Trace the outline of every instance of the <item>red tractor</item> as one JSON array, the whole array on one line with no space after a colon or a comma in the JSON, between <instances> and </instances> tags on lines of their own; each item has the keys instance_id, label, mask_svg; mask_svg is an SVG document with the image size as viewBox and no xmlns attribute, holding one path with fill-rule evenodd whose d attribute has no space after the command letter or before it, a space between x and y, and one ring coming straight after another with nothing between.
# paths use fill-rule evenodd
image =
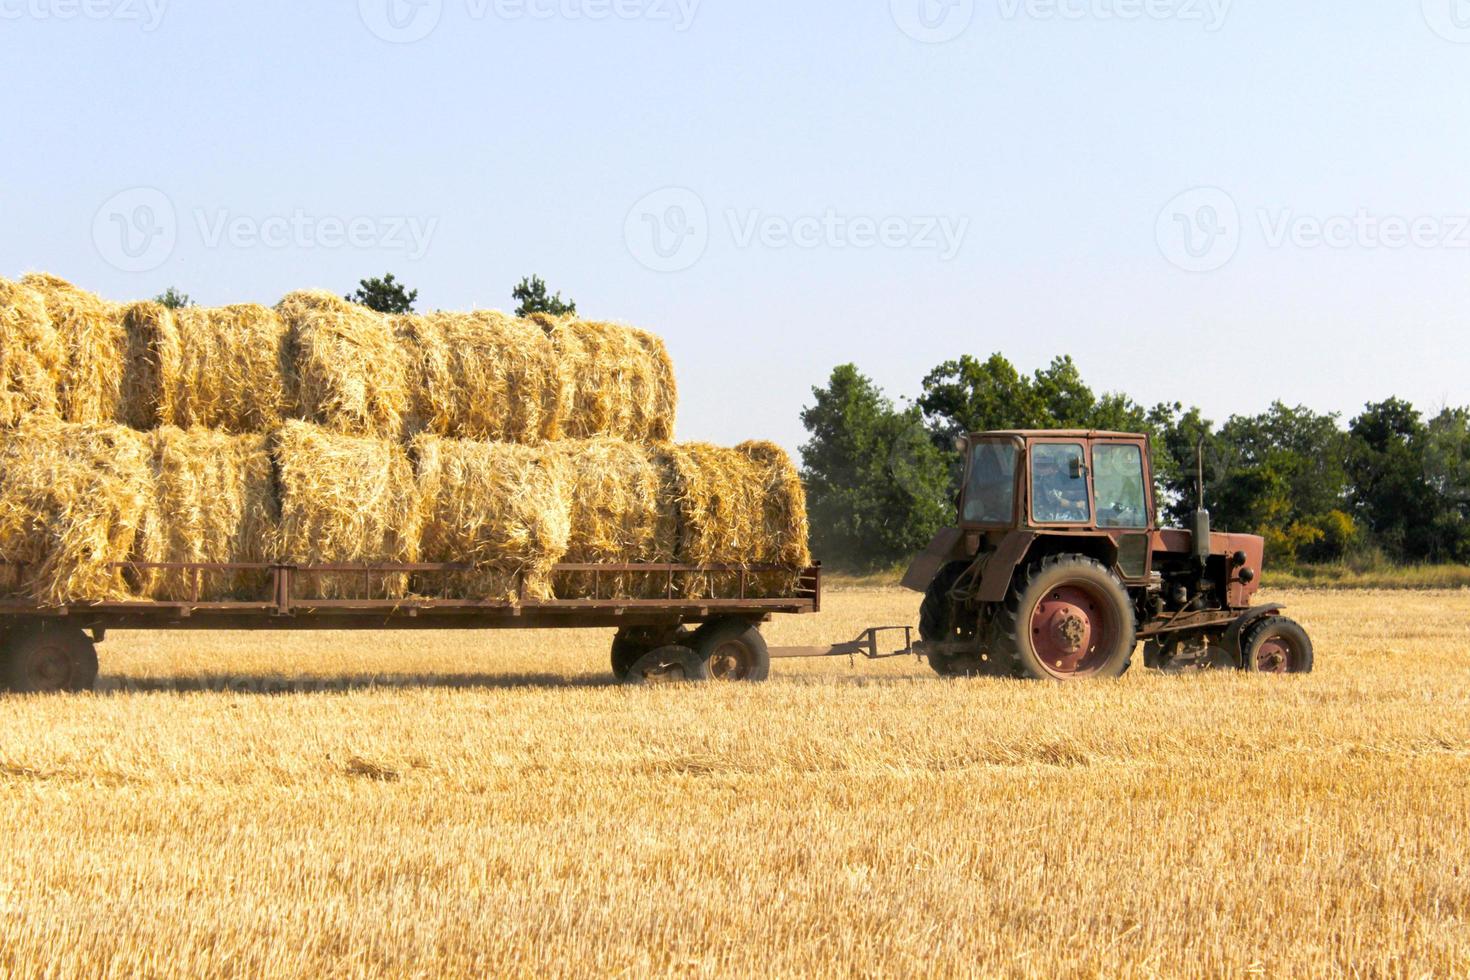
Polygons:
<instances>
[{"instance_id":1,"label":"red tractor","mask_svg":"<svg viewBox=\"0 0 1470 980\"><path fill-rule=\"evenodd\" d=\"M1238 669L1267 673L1307 673L1313 668L1313 646L1306 632L1273 605L1250 607L1259 585L1265 541L1255 535L1212 533L1200 483L1200 504L1188 530L1157 527L1149 440L1146 435L1070 430L981 432L962 440L966 460L958 526L943 530L909 568L903 585L922 593L919 651L942 676L991 675L1063 680L1118 677L1129 669L1138 641L1143 641L1146 666L1172 672L1209 669Z\"/></svg>"}]
</instances>

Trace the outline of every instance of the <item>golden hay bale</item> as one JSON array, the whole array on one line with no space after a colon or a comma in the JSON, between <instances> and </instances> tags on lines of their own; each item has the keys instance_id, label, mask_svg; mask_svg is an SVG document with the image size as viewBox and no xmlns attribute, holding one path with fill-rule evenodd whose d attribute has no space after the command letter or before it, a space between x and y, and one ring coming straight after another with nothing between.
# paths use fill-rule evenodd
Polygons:
<instances>
[{"instance_id":1,"label":"golden hay bale","mask_svg":"<svg viewBox=\"0 0 1470 980\"><path fill-rule=\"evenodd\" d=\"M11 427L20 424L29 414L55 416L58 408L56 380L65 355L60 339L48 313L43 296L32 288L0 278L0 426Z\"/></svg>"},{"instance_id":2,"label":"golden hay bale","mask_svg":"<svg viewBox=\"0 0 1470 980\"><path fill-rule=\"evenodd\" d=\"M294 399L303 417L334 431L350 435L400 438L403 434L403 417L409 406L403 354L389 318L324 291L305 291L289 294L276 308L290 330Z\"/></svg>"},{"instance_id":3,"label":"golden hay bale","mask_svg":"<svg viewBox=\"0 0 1470 980\"><path fill-rule=\"evenodd\" d=\"M404 352L409 382L409 430L456 438L532 443L556 438L561 380L555 349L544 331L535 324L489 311L469 313L437 313L426 316L402 316L393 321Z\"/></svg>"},{"instance_id":4,"label":"golden hay bale","mask_svg":"<svg viewBox=\"0 0 1470 980\"><path fill-rule=\"evenodd\" d=\"M26 564L11 584L17 593L50 604L131 598L124 570L108 568L109 563L131 561L138 531L153 491L147 437L128 428L110 425L75 425L53 420L34 419L0 433L0 561Z\"/></svg>"},{"instance_id":5,"label":"golden hay bale","mask_svg":"<svg viewBox=\"0 0 1470 980\"><path fill-rule=\"evenodd\" d=\"M62 419L76 423L112 423L121 417L123 381L128 345L120 306L106 301L59 278L35 272L24 277L22 283L41 294L62 346L63 354L57 379L58 404Z\"/></svg>"},{"instance_id":6,"label":"golden hay bale","mask_svg":"<svg viewBox=\"0 0 1470 980\"><path fill-rule=\"evenodd\" d=\"M794 585L798 572L810 564L805 494L793 464L785 452L773 444L751 442L731 450L699 443L667 447L659 452L671 473L672 497L678 511L679 532L678 561L686 564L744 566L771 565L789 569L793 572L747 575L747 596L786 592ZM688 596L735 597L739 592L740 573L693 575L684 583Z\"/></svg>"},{"instance_id":7,"label":"golden hay bale","mask_svg":"<svg viewBox=\"0 0 1470 980\"><path fill-rule=\"evenodd\" d=\"M183 430L168 426L148 435L155 491L143 521L137 548L137 561L155 563L268 563L274 560L279 515L268 435L234 435L206 429ZM269 599L270 572L204 573L196 580L201 590L195 595L196 574L182 570L140 570L140 591L148 597L165 600Z\"/></svg>"},{"instance_id":8,"label":"golden hay bale","mask_svg":"<svg viewBox=\"0 0 1470 980\"><path fill-rule=\"evenodd\" d=\"M418 559L422 508L413 467L403 449L394 441L346 436L295 420L284 425L272 438L272 454L276 468L281 511L278 558L293 564L366 564L414 562ZM407 575L397 574L371 576L356 572L301 577L295 594L304 598L399 598L407 592Z\"/></svg>"},{"instance_id":9,"label":"golden hay bale","mask_svg":"<svg viewBox=\"0 0 1470 980\"><path fill-rule=\"evenodd\" d=\"M274 311L257 305L246 304L217 308L188 307L174 313L182 351L173 394L174 423L180 427L205 426L236 433L266 433L280 426L293 410L288 383L290 369L287 323Z\"/></svg>"},{"instance_id":10,"label":"golden hay bale","mask_svg":"<svg viewBox=\"0 0 1470 980\"><path fill-rule=\"evenodd\" d=\"M668 441L673 435L677 404L677 393L672 362L662 341L649 333L621 325L541 315L532 319L550 335L560 365L562 381L560 431L563 438L580 439L610 436L643 443Z\"/></svg>"},{"instance_id":11,"label":"golden hay bale","mask_svg":"<svg viewBox=\"0 0 1470 980\"><path fill-rule=\"evenodd\" d=\"M156 302L138 302L125 307L123 312L126 352L119 421L138 429L151 429L175 423L175 397L182 353L179 333L174 312Z\"/></svg>"},{"instance_id":12,"label":"golden hay bale","mask_svg":"<svg viewBox=\"0 0 1470 980\"><path fill-rule=\"evenodd\" d=\"M516 599L519 580L523 579L526 599L552 599L551 567L561 561L568 545L571 520L570 484L564 459L559 452L511 444L446 439L424 434L414 440L413 447L425 509L422 555L427 562L475 565L475 572L421 576L417 587L422 593L474 599Z\"/></svg>"},{"instance_id":13,"label":"golden hay bale","mask_svg":"<svg viewBox=\"0 0 1470 980\"><path fill-rule=\"evenodd\" d=\"M648 448L605 437L597 440L561 442L549 445L546 451L561 454L567 467L571 491L571 532L564 562L575 564L607 563L616 564L641 563L666 564L674 561L678 521L670 494L666 469ZM654 574L612 574L570 573L558 579L558 594L563 598L647 598L665 595L668 585L667 577Z\"/></svg>"}]
</instances>

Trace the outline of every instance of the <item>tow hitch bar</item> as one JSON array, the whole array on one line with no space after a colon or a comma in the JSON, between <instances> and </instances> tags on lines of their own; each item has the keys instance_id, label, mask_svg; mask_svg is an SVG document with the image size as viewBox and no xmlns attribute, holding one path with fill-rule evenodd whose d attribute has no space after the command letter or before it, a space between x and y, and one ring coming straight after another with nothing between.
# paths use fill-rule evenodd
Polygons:
<instances>
[{"instance_id":1,"label":"tow hitch bar","mask_svg":"<svg viewBox=\"0 0 1470 980\"><path fill-rule=\"evenodd\" d=\"M878 660L906 656L920 656L914 647L912 625L868 628L854 640L825 647L782 647L770 649L769 653L772 659L818 658L847 656L855 665L856 657L861 656L869 660ZM899 632L903 633L903 645L901 649L883 652L880 646L879 635Z\"/></svg>"}]
</instances>

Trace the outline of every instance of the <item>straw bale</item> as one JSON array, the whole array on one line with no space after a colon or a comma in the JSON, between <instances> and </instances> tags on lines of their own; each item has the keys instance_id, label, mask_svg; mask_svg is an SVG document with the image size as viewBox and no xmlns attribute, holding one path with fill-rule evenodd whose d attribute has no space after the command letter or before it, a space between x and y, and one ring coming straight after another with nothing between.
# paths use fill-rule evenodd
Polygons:
<instances>
[{"instance_id":1,"label":"straw bale","mask_svg":"<svg viewBox=\"0 0 1470 980\"><path fill-rule=\"evenodd\" d=\"M677 515L671 496L668 471L648 448L615 439L601 439L555 443L549 450L562 454L568 468L571 490L571 532L564 563L665 564L675 561ZM564 598L652 598L666 594L668 578L654 574L612 574L570 573L558 579L558 594Z\"/></svg>"},{"instance_id":2,"label":"straw bale","mask_svg":"<svg viewBox=\"0 0 1470 980\"><path fill-rule=\"evenodd\" d=\"M293 412L288 381L290 369L287 324L276 312L252 303L216 308L189 307L174 313L182 350L173 393L174 423L181 427L206 426L234 433L264 433L279 427Z\"/></svg>"},{"instance_id":3,"label":"straw bale","mask_svg":"<svg viewBox=\"0 0 1470 980\"><path fill-rule=\"evenodd\" d=\"M75 425L48 419L31 419L16 428L0 432L0 561L26 565L7 585L15 593L49 604L131 598L124 570L108 568L109 563L132 561L137 534L153 492L147 437L128 428L112 425Z\"/></svg>"},{"instance_id":4,"label":"straw bale","mask_svg":"<svg viewBox=\"0 0 1470 980\"><path fill-rule=\"evenodd\" d=\"M154 563L271 563L274 559L279 515L268 435L233 435L213 430L166 427L148 435L155 491L143 521L137 549L138 561ZM196 580L201 590L195 595L196 575L182 570L148 570L138 573L139 589L147 597L164 600L268 599L269 572L205 573Z\"/></svg>"},{"instance_id":5,"label":"straw bale","mask_svg":"<svg viewBox=\"0 0 1470 980\"><path fill-rule=\"evenodd\" d=\"M119 421L134 428L145 430L175 423L175 397L182 353L179 333L174 312L156 302L138 302L124 308L123 313L126 353Z\"/></svg>"},{"instance_id":6,"label":"straw bale","mask_svg":"<svg viewBox=\"0 0 1470 980\"><path fill-rule=\"evenodd\" d=\"M409 430L456 438L503 441L531 444L558 437L561 378L556 352L549 337L536 324L490 311L467 313L437 313L426 316L402 316L394 321L404 351L409 389Z\"/></svg>"},{"instance_id":7,"label":"straw bale","mask_svg":"<svg viewBox=\"0 0 1470 980\"><path fill-rule=\"evenodd\" d=\"M56 378L65 355L59 336L47 311L44 297L33 288L0 278L0 427L14 427L31 415L55 416L57 412Z\"/></svg>"},{"instance_id":8,"label":"straw bale","mask_svg":"<svg viewBox=\"0 0 1470 980\"><path fill-rule=\"evenodd\" d=\"M810 564L805 495L794 466L784 451L769 443L746 443L733 450L695 442L659 451L671 473L672 498L678 510L679 542L677 553L679 563L745 567L771 565L791 569L791 573L764 573L747 576L747 594L754 596L788 591L795 583L798 572ZM739 572L688 576L684 584L688 596L732 597L739 594Z\"/></svg>"},{"instance_id":9,"label":"straw bale","mask_svg":"<svg viewBox=\"0 0 1470 980\"><path fill-rule=\"evenodd\" d=\"M289 294L276 309L287 324L293 360L291 376L298 408L305 419L342 434L399 439L403 434L403 417L409 406L403 351L396 338L390 318L324 291L306 291Z\"/></svg>"},{"instance_id":10,"label":"straw bale","mask_svg":"<svg viewBox=\"0 0 1470 980\"><path fill-rule=\"evenodd\" d=\"M272 438L272 455L276 469L281 512L278 557L293 564L359 564L410 563L418 560L422 509L412 464L403 449L394 441L346 436L294 420L285 424ZM302 598L399 598L407 592L406 574L367 575L360 572L302 577L295 594Z\"/></svg>"},{"instance_id":11,"label":"straw bale","mask_svg":"<svg viewBox=\"0 0 1470 980\"><path fill-rule=\"evenodd\" d=\"M671 361L662 340L650 334L623 325L541 315L533 319L550 335L560 364L562 379L560 434L565 438L582 439L610 436L642 443L666 442L673 437L678 395Z\"/></svg>"},{"instance_id":12,"label":"straw bale","mask_svg":"<svg viewBox=\"0 0 1470 980\"><path fill-rule=\"evenodd\" d=\"M108 302L59 278L43 273L33 273L24 277L22 283L40 293L61 343L63 354L57 378L58 405L63 420L76 423L113 423L121 418L123 382L128 344L120 305Z\"/></svg>"},{"instance_id":13,"label":"straw bale","mask_svg":"<svg viewBox=\"0 0 1470 980\"><path fill-rule=\"evenodd\" d=\"M412 444L425 508L422 555L426 562L474 565L474 571L421 577L417 586L419 592L458 598L504 600L517 599L522 578L527 599L540 600L553 598L552 567L563 559L569 540L571 520L571 485L564 457L560 451L512 444L447 439L421 434Z\"/></svg>"}]
</instances>

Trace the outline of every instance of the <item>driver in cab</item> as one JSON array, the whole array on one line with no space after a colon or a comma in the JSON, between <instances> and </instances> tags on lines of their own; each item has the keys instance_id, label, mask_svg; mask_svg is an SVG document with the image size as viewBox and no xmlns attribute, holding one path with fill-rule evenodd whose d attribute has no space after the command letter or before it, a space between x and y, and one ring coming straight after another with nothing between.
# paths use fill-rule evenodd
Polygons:
<instances>
[{"instance_id":1,"label":"driver in cab","mask_svg":"<svg viewBox=\"0 0 1470 980\"><path fill-rule=\"evenodd\" d=\"M1033 485L1036 496L1035 509L1037 519L1043 522L1086 522L1089 518L1088 490L1085 475L1074 477L1062 465L1054 454L1040 453L1033 457Z\"/></svg>"}]
</instances>

